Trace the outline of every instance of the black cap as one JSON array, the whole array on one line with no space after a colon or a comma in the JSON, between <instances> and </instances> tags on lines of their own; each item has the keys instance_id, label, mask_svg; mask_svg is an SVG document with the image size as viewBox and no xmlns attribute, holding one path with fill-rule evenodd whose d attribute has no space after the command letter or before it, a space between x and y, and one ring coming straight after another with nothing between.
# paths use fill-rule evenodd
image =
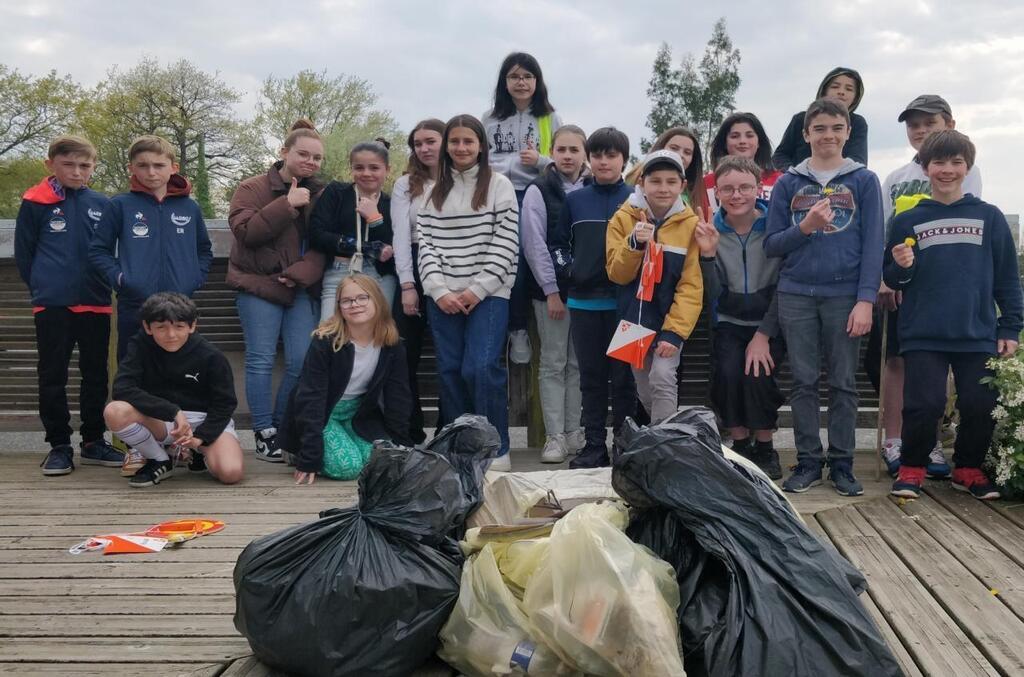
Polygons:
<instances>
[{"instance_id":1,"label":"black cap","mask_svg":"<svg viewBox=\"0 0 1024 677\"><path fill-rule=\"evenodd\" d=\"M927 94L919 96L909 103L904 110L898 117L898 122L904 122L907 117L913 112L918 111L930 114L935 114L944 113L952 117L951 108L947 101L938 95Z\"/></svg>"}]
</instances>

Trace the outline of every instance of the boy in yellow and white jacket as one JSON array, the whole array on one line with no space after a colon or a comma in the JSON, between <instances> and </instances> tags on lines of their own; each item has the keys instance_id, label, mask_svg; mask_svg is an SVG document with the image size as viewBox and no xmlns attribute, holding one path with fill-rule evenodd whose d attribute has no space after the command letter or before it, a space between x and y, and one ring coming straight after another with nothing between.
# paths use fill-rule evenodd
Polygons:
<instances>
[{"instance_id":1,"label":"boy in yellow and white jacket","mask_svg":"<svg viewBox=\"0 0 1024 677\"><path fill-rule=\"evenodd\" d=\"M703 286L696 243L694 239L698 218L679 198L685 186L683 162L677 154L667 149L648 154L642 162L642 176L636 191L609 221L606 238L606 268L609 279L619 285L618 296L619 317L658 332L641 369L633 369L639 397L655 423L676 412L678 401L677 373L682 345L694 329L702 308ZM642 286L644 259L654 262L661 274L648 275ZM660 251L648 243L660 245Z\"/></svg>"}]
</instances>

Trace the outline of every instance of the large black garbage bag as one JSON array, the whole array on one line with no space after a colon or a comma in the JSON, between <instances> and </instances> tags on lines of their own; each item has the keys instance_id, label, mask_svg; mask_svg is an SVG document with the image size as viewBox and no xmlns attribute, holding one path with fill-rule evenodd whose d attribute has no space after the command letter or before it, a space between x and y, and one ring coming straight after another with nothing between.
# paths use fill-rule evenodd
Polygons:
<instances>
[{"instance_id":1,"label":"large black garbage bag","mask_svg":"<svg viewBox=\"0 0 1024 677\"><path fill-rule=\"evenodd\" d=\"M447 425L424 447L445 456L452 464L463 479L464 497L468 510L458 520L459 526L456 530L456 537L462 537L461 523L479 506L483 499L484 474L491 458L499 452L501 443L497 429L483 416L466 414Z\"/></svg>"},{"instance_id":2,"label":"large black garbage bag","mask_svg":"<svg viewBox=\"0 0 1024 677\"><path fill-rule=\"evenodd\" d=\"M613 460L613 485L626 501L639 508L626 531L632 539L650 548L675 568L681 597L678 613L687 674L717 677L747 676L900 675L901 671L870 616L856 597L867 586L863 576L833 549L820 542L766 483L724 458L712 413L694 406L659 425L642 429L628 421L620 436L624 451Z\"/></svg>"},{"instance_id":3,"label":"large black garbage bag","mask_svg":"<svg viewBox=\"0 0 1024 677\"><path fill-rule=\"evenodd\" d=\"M458 598L462 559L454 542L446 536L474 507L466 499L464 480L445 456L428 450L395 448L377 444L359 478L359 507L328 511L321 519L255 540L241 553L234 570L236 597L235 627L246 636L256 656L265 663L297 675L324 676L408 675L435 651L438 633Z\"/></svg>"}]
</instances>

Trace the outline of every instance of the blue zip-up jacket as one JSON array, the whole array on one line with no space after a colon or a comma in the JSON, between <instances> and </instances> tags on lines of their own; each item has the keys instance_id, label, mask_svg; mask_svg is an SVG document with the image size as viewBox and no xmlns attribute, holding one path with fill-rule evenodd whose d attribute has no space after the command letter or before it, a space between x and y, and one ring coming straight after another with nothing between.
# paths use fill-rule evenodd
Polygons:
<instances>
[{"instance_id":1,"label":"blue zip-up jacket","mask_svg":"<svg viewBox=\"0 0 1024 677\"><path fill-rule=\"evenodd\" d=\"M1018 271L1016 251L1007 221L999 209L969 194L950 205L925 198L913 208L896 216L885 254L885 281L891 288L904 290L899 316L900 352L919 350L949 352L979 352L996 354L997 339L1018 340L1024 325L1024 296ZM915 260L910 268L901 268L894 262L891 249L909 237L913 237Z\"/></svg>"},{"instance_id":2,"label":"blue zip-up jacket","mask_svg":"<svg viewBox=\"0 0 1024 677\"><path fill-rule=\"evenodd\" d=\"M726 212L722 207L715 213L714 224L720 237L716 255L709 259L701 257L701 268L707 302L717 302L717 322L725 322L741 326L753 326L771 339L779 334L776 287L778 280L780 261L766 256L763 245L765 237L769 202L757 199L755 208L763 214L755 220L749 233L739 236L725 219Z\"/></svg>"},{"instance_id":3,"label":"blue zip-up jacket","mask_svg":"<svg viewBox=\"0 0 1024 677\"><path fill-rule=\"evenodd\" d=\"M779 292L816 297L855 296L858 301L874 303L880 286L884 236L880 183L876 175L859 163L847 159L839 172L824 187L813 177L806 161L792 168L777 181L770 201L764 246L768 257L782 257L778 288ZM805 235L798 226L810 209L825 196L829 198L834 215L832 223L821 230Z\"/></svg>"},{"instance_id":4,"label":"blue zip-up jacket","mask_svg":"<svg viewBox=\"0 0 1024 677\"><path fill-rule=\"evenodd\" d=\"M100 223L89 250L89 262L105 276L121 300L140 302L157 292L170 291L191 295L205 283L212 259L212 247L199 206L189 197L190 187L185 178L175 174L168 185L168 194L162 202L133 182L133 191L114 196Z\"/></svg>"},{"instance_id":5,"label":"blue zip-up jacket","mask_svg":"<svg viewBox=\"0 0 1024 677\"><path fill-rule=\"evenodd\" d=\"M613 184L592 184L568 194L554 231L549 234L549 245L558 278L567 280L568 298L587 299L616 299L616 286L609 280L606 270L605 246L608 222L634 190L621 179Z\"/></svg>"},{"instance_id":6,"label":"blue zip-up jacket","mask_svg":"<svg viewBox=\"0 0 1024 677\"><path fill-rule=\"evenodd\" d=\"M16 222L14 249L19 273L29 288L33 305L39 309L47 307L88 308L109 308L111 303L110 286L88 263L88 250L98 223L109 206L109 198L88 188L72 189L60 187L52 176L25 192Z\"/></svg>"}]
</instances>

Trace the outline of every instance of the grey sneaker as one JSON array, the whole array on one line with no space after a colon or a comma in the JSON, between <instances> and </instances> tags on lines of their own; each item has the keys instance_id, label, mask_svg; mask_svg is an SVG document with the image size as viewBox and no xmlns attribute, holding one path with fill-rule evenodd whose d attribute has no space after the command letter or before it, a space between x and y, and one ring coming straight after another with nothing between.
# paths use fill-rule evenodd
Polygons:
<instances>
[{"instance_id":1,"label":"grey sneaker","mask_svg":"<svg viewBox=\"0 0 1024 677\"><path fill-rule=\"evenodd\" d=\"M574 454L579 452L586 444L585 431L583 428L578 428L577 430L570 432L564 434L564 440L567 451Z\"/></svg>"},{"instance_id":2,"label":"grey sneaker","mask_svg":"<svg viewBox=\"0 0 1024 677\"><path fill-rule=\"evenodd\" d=\"M864 492L862 486L853 474L852 465L852 461L837 461L830 464L829 478L838 494L845 496L861 496Z\"/></svg>"},{"instance_id":3,"label":"grey sneaker","mask_svg":"<svg viewBox=\"0 0 1024 677\"><path fill-rule=\"evenodd\" d=\"M787 492L796 493L802 493L817 485L821 484L822 478L822 463L817 461L801 461L795 468L792 474L787 478L783 484L783 490Z\"/></svg>"},{"instance_id":4,"label":"grey sneaker","mask_svg":"<svg viewBox=\"0 0 1024 677\"><path fill-rule=\"evenodd\" d=\"M566 459L568 454L564 444L564 436L560 435L549 435L542 450L540 459L542 463L549 463L556 464L563 463Z\"/></svg>"}]
</instances>

